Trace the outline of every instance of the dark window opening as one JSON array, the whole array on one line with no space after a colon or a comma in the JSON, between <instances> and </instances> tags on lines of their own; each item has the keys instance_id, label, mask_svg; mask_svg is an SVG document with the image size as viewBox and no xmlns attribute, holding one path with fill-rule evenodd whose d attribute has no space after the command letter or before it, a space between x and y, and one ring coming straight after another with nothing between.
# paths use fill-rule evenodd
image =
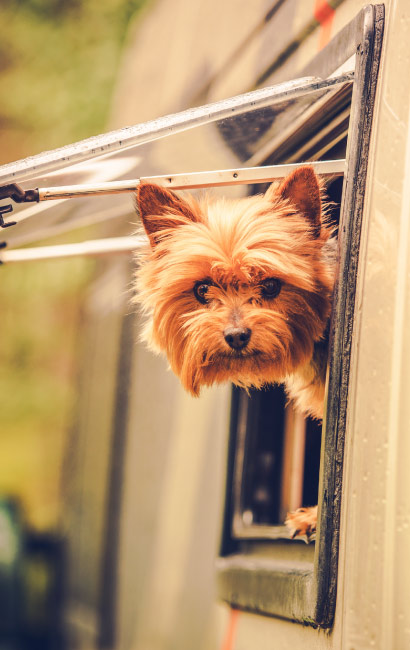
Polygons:
<instances>
[{"instance_id":1,"label":"dark window opening","mask_svg":"<svg viewBox=\"0 0 410 650\"><path fill-rule=\"evenodd\" d=\"M242 446L243 462L241 486L237 511L241 519L240 526L243 534L248 526L278 526L282 524L288 511L302 505L313 505L317 502L321 436L321 424L310 418L305 418L294 411L291 404L287 404L287 398L282 385L270 387L262 391L250 391L249 395L242 391L239 398L246 411L246 435L243 441L239 440L238 444ZM236 467L238 474L242 469Z\"/></svg>"},{"instance_id":2,"label":"dark window opening","mask_svg":"<svg viewBox=\"0 0 410 650\"><path fill-rule=\"evenodd\" d=\"M247 394L241 397L248 401L247 409L248 413L247 430L252 431L253 436L247 436L244 463L242 509L243 524L259 524L270 525L279 523L281 473L283 454L283 435L286 398L282 387L273 387L264 391L252 391L248 398Z\"/></svg>"}]
</instances>

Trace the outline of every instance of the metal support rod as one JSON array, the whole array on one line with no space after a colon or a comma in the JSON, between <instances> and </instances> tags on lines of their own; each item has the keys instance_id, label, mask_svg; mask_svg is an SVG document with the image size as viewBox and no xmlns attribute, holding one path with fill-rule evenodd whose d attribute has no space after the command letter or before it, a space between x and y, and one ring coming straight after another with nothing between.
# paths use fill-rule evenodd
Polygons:
<instances>
[{"instance_id":1,"label":"metal support rod","mask_svg":"<svg viewBox=\"0 0 410 650\"><path fill-rule=\"evenodd\" d=\"M109 238L97 240L92 240L76 243L26 248L6 250L0 251L0 263L12 263L58 259L82 256L97 256L129 253L136 250L142 246L149 240L144 236L127 236L123 237Z\"/></svg>"},{"instance_id":2,"label":"metal support rod","mask_svg":"<svg viewBox=\"0 0 410 650\"><path fill-rule=\"evenodd\" d=\"M289 164L261 167L211 171L182 174L149 177L127 181L111 182L94 185L83 185L40 189L36 190L40 201L61 199L128 192L134 191L141 181L155 183L171 189L189 189L242 184L265 183L284 177L299 167L309 164L323 177L334 177L343 175L345 167L345 159L329 161L319 161L308 163ZM10 263L82 256L95 256L119 253L128 253L140 247L148 240L143 236L127 236L60 245L7 250L0 253L0 263ZM33 194L33 189L28 191Z\"/></svg>"},{"instance_id":3,"label":"metal support rod","mask_svg":"<svg viewBox=\"0 0 410 650\"><path fill-rule=\"evenodd\" d=\"M217 186L226 186L240 184L264 183L285 177L295 169L305 165L306 163L291 164L210 171L181 174L155 176L123 181L108 182L92 185L76 185L47 188L39 188L34 191L30 190L32 196L36 193L39 201L62 199L133 192L141 182L154 183L170 189L179 190L205 188ZM339 176L344 174L345 160L333 160L331 161L318 161L309 163L317 173L323 176Z\"/></svg>"}]
</instances>

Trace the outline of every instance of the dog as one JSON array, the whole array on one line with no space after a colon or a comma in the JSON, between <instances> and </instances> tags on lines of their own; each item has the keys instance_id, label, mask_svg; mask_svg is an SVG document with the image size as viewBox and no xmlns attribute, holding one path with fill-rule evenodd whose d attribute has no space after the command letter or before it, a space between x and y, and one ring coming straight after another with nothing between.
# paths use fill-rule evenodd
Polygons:
<instances>
[{"instance_id":1,"label":"dog","mask_svg":"<svg viewBox=\"0 0 410 650\"><path fill-rule=\"evenodd\" d=\"M322 418L327 357L326 330L330 315L335 271L333 227L329 220L323 184L310 165L298 168L280 183L272 183L264 194L235 200L212 198L206 195L199 199L184 194L184 198L159 186L145 182L137 188L136 205L150 244L140 256L136 279L136 299L147 316L142 337L151 349L165 353L171 367L187 391L197 396L203 386L229 381L245 389L260 388L273 383L284 383L287 394L299 410L318 419ZM316 506L289 513L286 522L293 536L306 535L308 540L315 533L317 510Z\"/></svg>"}]
</instances>

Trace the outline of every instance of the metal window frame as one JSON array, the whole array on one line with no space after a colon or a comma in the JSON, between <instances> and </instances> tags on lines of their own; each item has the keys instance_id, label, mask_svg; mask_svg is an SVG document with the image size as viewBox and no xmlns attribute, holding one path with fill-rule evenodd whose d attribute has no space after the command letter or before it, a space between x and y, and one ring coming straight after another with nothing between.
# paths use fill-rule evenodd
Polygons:
<instances>
[{"instance_id":1,"label":"metal window frame","mask_svg":"<svg viewBox=\"0 0 410 650\"><path fill-rule=\"evenodd\" d=\"M304 77L261 89L195 108L188 109L181 112L93 137L52 151L43 153L0 167L0 185L17 182L22 182L31 178L109 153L110 154L143 144L217 121L241 115L247 112L266 108L323 90L325 91L352 81L352 74L348 72L340 75L327 78L315 77Z\"/></svg>"},{"instance_id":2,"label":"metal window frame","mask_svg":"<svg viewBox=\"0 0 410 650\"><path fill-rule=\"evenodd\" d=\"M330 348L326 412L323 424L319 494L318 530L315 545L301 553L300 543L281 541L261 542L248 540L244 543L234 539L231 528L234 514L233 501L229 493L234 480L235 437L239 426L237 396L233 395L230 448L229 452L230 462L227 479L227 498L221 554L218 563L218 596L232 606L266 614L279 616L312 625L327 628L332 626L335 612L337 587L339 536L344 451L351 348L362 217L372 121L384 26L384 5L370 5L363 8L356 18L343 29L307 68L310 74L327 74L341 66L349 57L355 55L355 72L347 148L346 162L339 232L339 267L331 319Z\"/></svg>"},{"instance_id":3,"label":"metal window frame","mask_svg":"<svg viewBox=\"0 0 410 650\"><path fill-rule=\"evenodd\" d=\"M90 224L124 216L130 211L123 204L115 209L96 207L91 214L76 216L77 210L72 210L70 218L60 221L59 214L67 212L67 199L129 193L134 192L141 181L157 183L171 189L190 189L263 182L279 178L292 170L293 166L247 167L147 177L95 183L46 187L27 189L27 184L30 180L44 186L45 175L55 182L60 170L78 175L79 170L77 165L83 163L82 173L90 171L83 164L90 166L95 159L102 159L106 170L117 152L124 152L129 157L136 154L139 146L192 129L212 124L232 123L232 118L238 119L272 110L279 110L305 98L315 102L320 98L333 95L340 88L350 88L353 81L353 71L347 71L324 79L305 77L165 117L149 122L98 136L49 152L44 153L0 167L0 200L10 199L19 205L19 210L5 221L3 217L14 209L12 205L0 205L0 228L7 228L17 224L17 228L8 230L6 241L0 244L1 248L19 242L25 244ZM327 161L321 165L329 169L320 170L318 162L318 172L326 174L341 173L344 161ZM51 223L56 222L54 230L48 218L43 222L41 213L50 207L54 213ZM9 261L9 256L3 256L0 261ZM33 222L31 232L37 235L27 234ZM18 226L24 222L23 232ZM27 206L27 202L38 205Z\"/></svg>"}]
</instances>

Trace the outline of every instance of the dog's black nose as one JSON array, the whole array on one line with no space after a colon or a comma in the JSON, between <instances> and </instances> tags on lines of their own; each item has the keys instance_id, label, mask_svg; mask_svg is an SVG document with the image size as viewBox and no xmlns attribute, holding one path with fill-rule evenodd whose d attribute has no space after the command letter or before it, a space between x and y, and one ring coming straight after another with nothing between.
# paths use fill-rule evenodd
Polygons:
<instances>
[{"instance_id":1,"label":"dog's black nose","mask_svg":"<svg viewBox=\"0 0 410 650\"><path fill-rule=\"evenodd\" d=\"M225 340L232 349L236 350L240 350L244 348L248 343L251 337L251 331L249 328L233 327L227 327L224 331L224 336Z\"/></svg>"}]
</instances>

